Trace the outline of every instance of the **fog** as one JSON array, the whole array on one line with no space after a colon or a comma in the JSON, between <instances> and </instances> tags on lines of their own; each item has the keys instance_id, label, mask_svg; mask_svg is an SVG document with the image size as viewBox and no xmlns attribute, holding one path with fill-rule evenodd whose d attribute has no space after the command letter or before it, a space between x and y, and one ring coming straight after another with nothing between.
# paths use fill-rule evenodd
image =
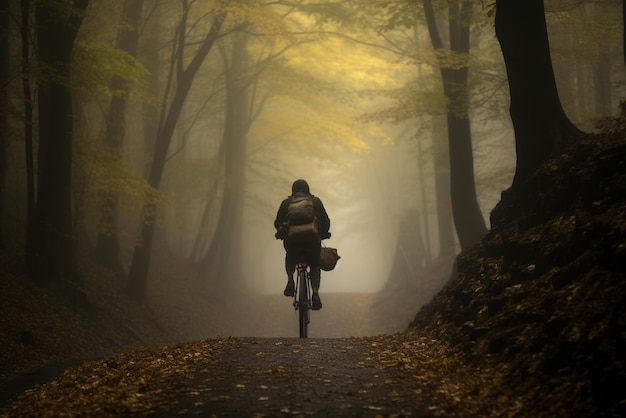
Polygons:
<instances>
[{"instance_id":1,"label":"fog","mask_svg":"<svg viewBox=\"0 0 626 418\"><path fill-rule=\"evenodd\" d=\"M294 172L294 179L303 178L309 182L311 192L322 200L331 219L331 239L323 241L323 245L338 249L342 258L334 271L323 273L323 288L325 292L358 292L371 293L380 290L387 279L395 250L398 223L396 210L407 203L399 199L397 186L381 182L374 162L368 158L351 169L352 173L348 176L336 173L328 174L311 164L311 171ZM291 192L291 181L282 181L282 193L274 194L275 206L273 213L249 213L250 224L247 254L246 259L259 260L262 267L260 277L254 278L252 284L257 291L273 293L282 292L286 277L284 269L284 250L281 241L273 240L275 231L273 223L279 203ZM342 183L342 188L348 189L355 202L346 202L346 198L337 193L336 187ZM256 267L253 260L253 267L248 269L249 273L248 277L255 277ZM394 200L398 208L391 207Z\"/></svg>"},{"instance_id":2,"label":"fog","mask_svg":"<svg viewBox=\"0 0 626 418\"><path fill-rule=\"evenodd\" d=\"M235 1L227 10L213 9L213 2L193 2L183 15L178 2L145 1L137 50L121 52L122 2L102 0L90 4L73 53L71 90L74 103L72 206L76 245L96 246L103 235L113 236L119 245L121 269L131 277L133 255L140 247L165 249L193 266L208 290L230 292L234 289L268 297L259 303L275 304L285 285L283 242L275 240L273 222L280 202L290 194L293 180L306 178L312 193L321 198L331 219L331 238L323 244L337 249L342 257L334 271L322 273L322 293L338 304L344 294L366 294L381 323L361 333L395 331L405 326L419 307L448 280L452 259L460 250L450 203L450 146L458 138L448 138L446 112L464 113L470 121L474 184L480 213L488 229L489 214L511 181L515 165L515 145L508 112L508 91L504 66L488 8L476 3L470 29L471 53L434 52L421 8L415 13L399 8L381 9L375 4L345 5L343 19L321 6L315 13L274 2L243 7ZM547 18L557 80L567 113L580 128L592 131L598 118L611 115L624 89L619 43L620 33L615 4L598 6L547 1ZM4 179L4 217L26 224L26 178L20 84L14 80L7 89L15 106L11 129L17 139L9 143L9 169ZM443 94L440 66L458 66L460 62L468 67L468 102L454 103ZM111 146L115 96L125 99L122 138ZM194 74L189 69L205 44L208 52ZM162 173L152 173L159 164L157 147L166 142ZM447 12L437 9L441 33L448 33ZM115 201L113 224L103 222L110 201ZM603 51L601 56L590 54L573 61L575 50ZM12 45L10 59L19 64L19 49ZM147 279L148 286L161 272L152 268ZM175 128L166 135L168 117L175 121ZM606 22L597 26L579 24L589 20ZM575 97L595 97L594 103L580 101ZM144 225L155 230L154 244ZM225 13L224 26L218 26L220 13ZM569 36L572 24L576 25L575 37ZM340 333L351 332L345 322ZM216 40L206 35L218 30ZM122 89L113 80L124 79Z\"/></svg>"}]
</instances>

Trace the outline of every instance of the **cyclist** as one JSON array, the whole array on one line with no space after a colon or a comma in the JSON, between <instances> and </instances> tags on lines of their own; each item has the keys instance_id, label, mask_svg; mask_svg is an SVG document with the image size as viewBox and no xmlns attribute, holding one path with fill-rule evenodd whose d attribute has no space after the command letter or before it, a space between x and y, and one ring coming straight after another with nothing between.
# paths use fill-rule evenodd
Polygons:
<instances>
[{"instance_id":1,"label":"cyclist","mask_svg":"<svg viewBox=\"0 0 626 418\"><path fill-rule=\"evenodd\" d=\"M330 220L322 202L318 197L311 195L308 183L302 179L297 179L292 186L292 195L282 201L278 210L274 225L277 231L275 237L283 240L283 244L286 251L285 262L285 267L288 279L287 284L284 290L284 295L290 297L295 294L295 286L293 277L297 260L295 254L305 254L305 260L310 268L311 285L313 290L312 299L312 309L317 310L321 309L322 305L319 295L320 277L319 259L322 239L330 238ZM292 243L285 237L286 233L284 229L287 219L287 211L292 198L304 197L302 196L311 196L313 201L313 205L318 222L318 236L309 242L303 243Z\"/></svg>"}]
</instances>

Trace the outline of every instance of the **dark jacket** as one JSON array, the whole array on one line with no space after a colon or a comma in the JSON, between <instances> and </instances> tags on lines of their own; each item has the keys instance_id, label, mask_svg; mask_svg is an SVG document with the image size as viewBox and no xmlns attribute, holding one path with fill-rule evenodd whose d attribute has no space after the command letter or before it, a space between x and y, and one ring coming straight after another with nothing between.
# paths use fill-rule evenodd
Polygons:
<instances>
[{"instance_id":1,"label":"dark jacket","mask_svg":"<svg viewBox=\"0 0 626 418\"><path fill-rule=\"evenodd\" d=\"M329 238L330 220L321 200L317 197L309 193L301 192L297 192L282 201L277 213L274 225L277 231L276 237L280 239L284 239L284 232L282 228L286 220L287 211L292 198L293 197L297 197L309 195L313 197L313 205L319 224L319 234L321 239Z\"/></svg>"}]
</instances>

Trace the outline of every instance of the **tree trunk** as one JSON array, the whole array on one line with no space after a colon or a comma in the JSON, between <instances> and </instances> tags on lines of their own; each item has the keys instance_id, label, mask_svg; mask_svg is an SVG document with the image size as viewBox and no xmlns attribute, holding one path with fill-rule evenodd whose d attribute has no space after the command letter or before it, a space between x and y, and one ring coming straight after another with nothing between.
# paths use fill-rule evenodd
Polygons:
<instances>
[{"instance_id":1,"label":"tree trunk","mask_svg":"<svg viewBox=\"0 0 626 418\"><path fill-rule=\"evenodd\" d=\"M177 67L176 89L163 118L156 137L154 154L148 180L149 184L155 189L159 189L171 141L177 123L194 78L202 63L210 51L219 34L225 16L221 15L216 17L209 32L186 69L182 71L182 59L184 55L184 46L186 30L186 10L179 28L180 38L178 46L178 56L181 61ZM154 233L154 225L149 219L143 222L141 241L135 248L129 273L128 289L131 295L137 299L144 299L146 295L148 276ZM153 204L145 204L144 209L144 215L156 216L157 207Z\"/></svg>"},{"instance_id":2,"label":"tree trunk","mask_svg":"<svg viewBox=\"0 0 626 418\"><path fill-rule=\"evenodd\" d=\"M452 258L455 254L456 250L450 190L450 172L449 145L445 137L445 128L443 128L444 119L436 116L433 135L435 137L434 152L435 187L439 244L438 259L445 260Z\"/></svg>"},{"instance_id":3,"label":"tree trunk","mask_svg":"<svg viewBox=\"0 0 626 418\"><path fill-rule=\"evenodd\" d=\"M30 71L31 54L30 51L30 0L23 0L21 3L21 13L22 75L22 85L24 100L24 133L27 187L27 243L28 247L26 253L33 254L35 223L35 182L34 159L33 136L33 103L31 90Z\"/></svg>"},{"instance_id":4,"label":"tree trunk","mask_svg":"<svg viewBox=\"0 0 626 418\"><path fill-rule=\"evenodd\" d=\"M216 205L215 201L219 185L219 178L214 178L207 194L207 199L198 228L197 234L189 256L190 260L200 262L206 252L207 242L210 243L209 235L210 227L210 219ZM221 146L218 155L222 155Z\"/></svg>"},{"instance_id":5,"label":"tree trunk","mask_svg":"<svg viewBox=\"0 0 626 418\"><path fill-rule=\"evenodd\" d=\"M622 0L622 39L623 43L622 48L625 67L626 69L626 0Z\"/></svg>"},{"instance_id":6,"label":"tree trunk","mask_svg":"<svg viewBox=\"0 0 626 418\"><path fill-rule=\"evenodd\" d=\"M103 198L103 202L96 251L99 260L105 264L114 267L118 266L117 210L119 198L117 191L109 190ZM126 98L115 92L128 90L127 81L116 75L111 82L111 89L115 94L112 98L106 120L105 146L110 153L111 157L118 160L122 159L125 128ZM131 57L136 58L139 33L139 26L143 4L143 0L126 0L124 4L121 27L118 35L117 48L128 53Z\"/></svg>"},{"instance_id":7,"label":"tree trunk","mask_svg":"<svg viewBox=\"0 0 626 418\"><path fill-rule=\"evenodd\" d=\"M593 74L595 98L594 107L595 112L603 117L607 117L611 116L612 109L611 96L611 58L605 49L600 49L598 59L593 69Z\"/></svg>"},{"instance_id":8,"label":"tree trunk","mask_svg":"<svg viewBox=\"0 0 626 418\"><path fill-rule=\"evenodd\" d=\"M142 120L144 147L143 149L142 172L145 178L149 177L151 166L151 159L154 154L155 142L158 132L159 112L159 108L156 102L159 95L159 84L161 68L160 62L159 51L161 44L160 36L163 30L161 19L162 14L160 6L156 6L151 12L151 20L156 23L146 26L142 37L141 60L143 65L150 71L148 78L148 95L153 100L142 103Z\"/></svg>"},{"instance_id":9,"label":"tree trunk","mask_svg":"<svg viewBox=\"0 0 626 418\"><path fill-rule=\"evenodd\" d=\"M8 108L9 102L7 88L10 69L9 20L10 0L0 0L0 86L3 86L0 90L0 219L4 219L5 199L5 185L7 170L7 157L6 153L9 135L8 130ZM6 236L2 232L4 224L0 221L0 244L3 236Z\"/></svg>"},{"instance_id":10,"label":"tree trunk","mask_svg":"<svg viewBox=\"0 0 626 418\"><path fill-rule=\"evenodd\" d=\"M430 231L430 225L428 205L428 194L426 188L426 180L427 176L424 174L423 153L421 141L417 141L418 151L418 171L420 190L420 199L422 203L422 219L420 224L419 213L415 213L415 222L419 228L415 228L416 231L424 230L422 248L423 246L423 255L426 265L428 265L433 261L432 250L432 243ZM421 234L418 237L422 243ZM436 152L434 157L437 158ZM437 183L434 187L437 188Z\"/></svg>"},{"instance_id":11,"label":"tree trunk","mask_svg":"<svg viewBox=\"0 0 626 418\"><path fill-rule=\"evenodd\" d=\"M39 154L40 162L40 184L35 214L36 219L32 245L27 245L27 249L34 249L27 257L26 269L31 275L42 282L58 281L65 279L76 282L78 278L74 257L74 237L72 228L71 203L71 181L73 122L73 112L70 85L70 63L72 51L88 0L76 0L64 20L58 17L63 14L64 4L49 2L38 2L36 7L38 57L42 65L55 69L55 76L40 86L39 97L40 121L39 125L41 150Z\"/></svg>"},{"instance_id":12,"label":"tree trunk","mask_svg":"<svg viewBox=\"0 0 626 418\"><path fill-rule=\"evenodd\" d=\"M450 188L453 218L457 234L462 250L466 250L480 240L487 230L485 222L477 200L475 187L472 142L469 117L468 82L468 67L456 68L447 67L444 63L440 63L440 70L443 83L444 93L449 100L447 115L447 120L450 166ZM450 3L449 10L450 40L450 50L458 54L469 54L469 29L472 12L472 2L467 0L458 0ZM433 47L437 50L443 49L443 45L437 29L431 0L423 0L427 20L427 24Z\"/></svg>"},{"instance_id":13,"label":"tree trunk","mask_svg":"<svg viewBox=\"0 0 626 418\"><path fill-rule=\"evenodd\" d=\"M416 281L420 273L429 263L427 252L428 252L424 244L424 240L417 210L409 210L401 215L398 235L396 241L396 248L393 262L391 267L388 281L386 285L395 291L401 291L404 289L411 288L410 285Z\"/></svg>"},{"instance_id":14,"label":"tree trunk","mask_svg":"<svg viewBox=\"0 0 626 418\"><path fill-rule=\"evenodd\" d=\"M523 2L515 0L496 0L495 32L500 43L506 66L511 99L510 112L515 134L517 164L512 186L513 191L530 178L532 174L553 151L580 132L570 121L563 111L557 91L551 59L543 4L543 0L527 0Z\"/></svg>"}]
</instances>

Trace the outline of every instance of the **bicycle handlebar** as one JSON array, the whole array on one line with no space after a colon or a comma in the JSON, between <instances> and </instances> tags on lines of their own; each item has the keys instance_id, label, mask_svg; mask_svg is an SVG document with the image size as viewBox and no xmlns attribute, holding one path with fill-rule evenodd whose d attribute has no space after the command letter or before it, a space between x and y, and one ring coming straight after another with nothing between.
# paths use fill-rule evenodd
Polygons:
<instances>
[{"instance_id":1,"label":"bicycle handlebar","mask_svg":"<svg viewBox=\"0 0 626 418\"><path fill-rule=\"evenodd\" d=\"M283 240L285 239L284 232L281 230L280 230L275 233L275 237L278 241L278 239ZM331 238L332 234L329 232L324 236L320 236L321 241L322 240Z\"/></svg>"}]
</instances>

